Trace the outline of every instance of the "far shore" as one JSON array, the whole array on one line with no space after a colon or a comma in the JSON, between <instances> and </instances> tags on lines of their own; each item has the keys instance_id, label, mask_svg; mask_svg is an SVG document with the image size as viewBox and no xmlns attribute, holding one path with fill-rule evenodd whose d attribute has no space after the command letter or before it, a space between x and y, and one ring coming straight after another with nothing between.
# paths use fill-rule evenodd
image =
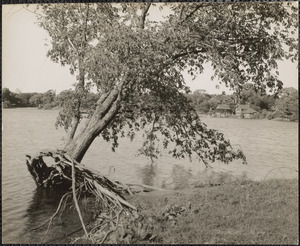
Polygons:
<instances>
[{"instance_id":1,"label":"far shore","mask_svg":"<svg viewBox=\"0 0 300 246\"><path fill-rule=\"evenodd\" d=\"M239 117L238 117L235 115L229 115L225 117L217 116L210 116L212 115L198 113L199 117L202 118L223 118L240 119L244 119ZM40 108L36 107L6 107L1 109L31 109L48 110L59 110L59 107L55 107L47 109ZM272 119L267 119L270 120L278 121L293 122L298 122L298 120L296 121L292 121L286 118L280 118L279 117ZM255 118L253 119L258 119L263 120L268 118Z\"/></svg>"},{"instance_id":2,"label":"far shore","mask_svg":"<svg viewBox=\"0 0 300 246\"><path fill-rule=\"evenodd\" d=\"M198 114L200 118L222 118L239 119L248 119L250 118L244 118L238 117L235 115L229 115L225 117L221 116L214 116L206 114ZM296 121L292 121L287 118L282 118L278 117L273 119L267 119L266 117L262 117L260 118L254 118L250 119L251 121L252 119L259 120L270 120L279 121L294 122L298 122L298 120Z\"/></svg>"}]
</instances>

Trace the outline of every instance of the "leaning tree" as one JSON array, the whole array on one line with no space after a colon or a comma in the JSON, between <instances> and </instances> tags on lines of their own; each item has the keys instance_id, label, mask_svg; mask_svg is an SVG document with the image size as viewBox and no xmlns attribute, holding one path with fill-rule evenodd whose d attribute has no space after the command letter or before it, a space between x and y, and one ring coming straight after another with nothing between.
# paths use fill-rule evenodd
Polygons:
<instances>
[{"instance_id":1,"label":"leaning tree","mask_svg":"<svg viewBox=\"0 0 300 246\"><path fill-rule=\"evenodd\" d=\"M189 92L189 88L185 83L182 72L187 70L192 77L204 71L204 63L210 63L214 71L214 76L236 92L240 91L245 83L251 83L256 90L272 90L276 92L282 88L282 83L278 78L277 61L284 59L296 60L298 47L296 34L298 26L297 5L292 2L279 2L261 3L257 2L235 3L196 2L190 3L155 4L151 3L119 3L41 4L36 10L40 25L49 35L51 44L47 55L53 61L69 68L71 73L76 75L75 90L67 95L61 107L56 123L68 131L66 144L60 156L52 153L42 153L46 155L52 155L60 167L58 176L66 175L66 180L70 179L71 171L64 165L76 163L78 179L92 177L90 173L79 164L90 146L98 135L107 141L111 141L113 150L118 147L118 137L129 137L133 140L137 131L144 131L144 141L139 151L152 159L157 157L158 141L173 156L177 158L196 156L206 165L217 160L227 163L235 159L246 160L242 151L233 149L230 143L221 133L210 129L201 121L185 94ZM48 184L45 180L54 179L53 170L47 171L40 156L28 161L30 170L39 185ZM92 108L79 133L78 126L82 120L81 104L92 86L97 88L99 95L98 100ZM158 7L167 14L164 18L155 21L153 16ZM116 190L117 184L102 180L110 190ZM35 159L39 165L31 165ZM43 171L37 174L38 166ZM97 174L99 179L104 178Z\"/></svg>"}]
</instances>

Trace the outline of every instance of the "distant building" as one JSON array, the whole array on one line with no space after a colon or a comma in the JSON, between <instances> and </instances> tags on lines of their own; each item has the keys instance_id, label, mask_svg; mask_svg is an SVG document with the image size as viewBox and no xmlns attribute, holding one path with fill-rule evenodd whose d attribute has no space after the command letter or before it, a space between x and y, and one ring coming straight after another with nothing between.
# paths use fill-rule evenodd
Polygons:
<instances>
[{"instance_id":1,"label":"distant building","mask_svg":"<svg viewBox=\"0 0 300 246\"><path fill-rule=\"evenodd\" d=\"M251 119L255 117L258 112L255 110L251 108L248 109L243 112L243 117L249 119Z\"/></svg>"},{"instance_id":2,"label":"distant building","mask_svg":"<svg viewBox=\"0 0 300 246\"><path fill-rule=\"evenodd\" d=\"M216 114L219 114L221 116L226 116L231 113L231 108L226 104L219 104L216 108Z\"/></svg>"},{"instance_id":3,"label":"distant building","mask_svg":"<svg viewBox=\"0 0 300 246\"><path fill-rule=\"evenodd\" d=\"M250 107L250 105L240 105L236 108L235 112L237 117L244 118L254 118L255 116L258 112Z\"/></svg>"}]
</instances>

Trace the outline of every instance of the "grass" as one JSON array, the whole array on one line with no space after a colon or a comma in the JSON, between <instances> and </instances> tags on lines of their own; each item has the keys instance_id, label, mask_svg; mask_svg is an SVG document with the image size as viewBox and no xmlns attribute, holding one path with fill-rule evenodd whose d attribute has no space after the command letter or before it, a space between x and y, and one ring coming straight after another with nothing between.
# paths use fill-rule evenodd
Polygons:
<instances>
[{"instance_id":1,"label":"grass","mask_svg":"<svg viewBox=\"0 0 300 246\"><path fill-rule=\"evenodd\" d=\"M297 244L299 239L298 234L299 229L298 218L298 180L270 180L261 182L247 181L234 182L219 186L170 191L158 191L147 193L138 194L130 198L129 201L139 207L144 216L149 218L153 218L152 234L158 235L151 243L178 244L188 243L205 244ZM174 212L175 208L180 208L184 211L170 217L172 207ZM148 242L144 240L135 240L130 243L143 243Z\"/></svg>"},{"instance_id":2,"label":"grass","mask_svg":"<svg viewBox=\"0 0 300 246\"><path fill-rule=\"evenodd\" d=\"M258 182L245 180L241 181L234 181L217 186L205 185L205 187L177 190L156 191L136 194L127 198L129 202L139 208L139 214L124 216L120 221L120 228L110 235L105 242L109 244L115 243L120 244L147 244L151 243L156 244L242 244L298 244L299 238L298 233L299 229L298 198L298 180L294 179L284 180L267 180ZM94 243L100 243L102 237L100 231L95 231ZM81 237L75 243L92 243L92 242ZM96 223L90 223L90 228L95 227ZM101 236L97 242L97 235Z\"/></svg>"}]
</instances>

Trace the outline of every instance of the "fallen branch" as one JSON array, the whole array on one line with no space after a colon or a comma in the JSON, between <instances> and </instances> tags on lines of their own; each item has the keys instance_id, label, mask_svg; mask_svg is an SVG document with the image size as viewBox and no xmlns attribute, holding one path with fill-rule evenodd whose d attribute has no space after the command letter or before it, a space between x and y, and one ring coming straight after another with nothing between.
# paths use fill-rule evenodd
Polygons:
<instances>
[{"instance_id":1,"label":"fallen branch","mask_svg":"<svg viewBox=\"0 0 300 246\"><path fill-rule=\"evenodd\" d=\"M130 187L135 186L139 186L147 189L154 190L164 191L164 189L152 186L141 184L134 184L130 183L132 184L126 184Z\"/></svg>"}]
</instances>

